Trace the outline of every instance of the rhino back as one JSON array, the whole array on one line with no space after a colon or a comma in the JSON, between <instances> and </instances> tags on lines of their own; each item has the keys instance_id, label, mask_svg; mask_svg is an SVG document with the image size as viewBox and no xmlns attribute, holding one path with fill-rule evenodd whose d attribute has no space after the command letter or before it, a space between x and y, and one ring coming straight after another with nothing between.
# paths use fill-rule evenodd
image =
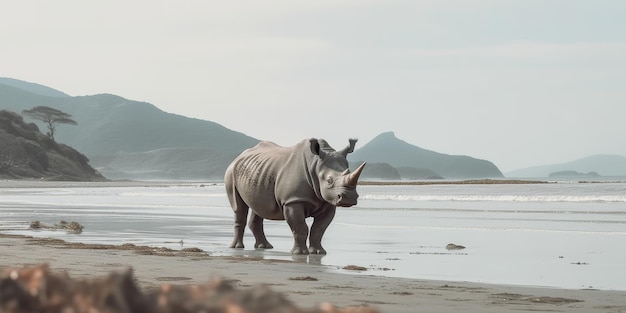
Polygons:
<instances>
[{"instance_id":1,"label":"rhino back","mask_svg":"<svg viewBox=\"0 0 626 313\"><path fill-rule=\"evenodd\" d=\"M263 192L267 192L272 190L276 182L276 175L280 169L279 166L281 162L282 156L278 154L262 151L250 150L240 156L235 162L233 169L233 173L235 177L237 186L240 193L249 193L257 190Z\"/></svg>"},{"instance_id":2,"label":"rhino back","mask_svg":"<svg viewBox=\"0 0 626 313\"><path fill-rule=\"evenodd\" d=\"M308 161L310 152L306 147L306 142L304 141L292 147L282 147L270 142L263 142L245 151L233 162L231 170L236 187L242 199L260 216L270 219L283 219L282 206L286 203L292 201L318 202L317 198L309 183L310 179L309 174Z\"/></svg>"}]
</instances>

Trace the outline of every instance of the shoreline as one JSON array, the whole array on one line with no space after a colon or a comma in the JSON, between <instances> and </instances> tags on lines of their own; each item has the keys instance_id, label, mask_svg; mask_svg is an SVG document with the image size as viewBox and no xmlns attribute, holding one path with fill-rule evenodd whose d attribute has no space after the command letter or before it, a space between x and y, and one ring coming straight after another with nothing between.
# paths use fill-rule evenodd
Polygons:
<instances>
[{"instance_id":1,"label":"shoreline","mask_svg":"<svg viewBox=\"0 0 626 313\"><path fill-rule=\"evenodd\" d=\"M145 289L156 288L164 283L182 285L207 283L212 278L220 277L243 289L259 285L267 285L273 290L281 293L301 308L311 308L326 302L341 307L369 305L378 308L382 312L508 312L531 311L606 312L626 310L626 291L583 289L564 289L425 280L378 276L363 274L338 273L325 266L290 261L265 259L241 256L212 256L199 249L174 250L128 244L113 245L70 243L62 240L0 233L0 268L30 266L47 263L52 271L65 271L73 278L91 278L105 275L113 271L122 271L132 267L138 284ZM355 265L360 265L357 260L353 260Z\"/></svg>"},{"instance_id":2,"label":"shoreline","mask_svg":"<svg viewBox=\"0 0 626 313\"><path fill-rule=\"evenodd\" d=\"M362 181L359 181L359 185L487 185L510 184L543 184L552 183L548 181L538 180L506 179L471 179L469 180L427 180L405 181L370 181L366 180Z\"/></svg>"},{"instance_id":3,"label":"shoreline","mask_svg":"<svg viewBox=\"0 0 626 313\"><path fill-rule=\"evenodd\" d=\"M118 180L96 181L60 181L38 180L20 180L4 179L0 178L0 188L65 188L88 187L165 187L173 185L198 185L202 187L209 185L219 185L224 183L220 180L206 180L202 181L186 180L149 180L145 181L139 180ZM398 181L372 180L360 180L357 185L384 186L391 186L395 185L402 186L441 185L505 185L546 184L552 184L559 183L559 180L527 179L512 179L505 178L501 179L491 179L439 180L402 180ZM610 180L605 181L599 180L592 180L577 179L567 182L583 184L610 183L623 183L623 180L616 181Z\"/></svg>"}]
</instances>

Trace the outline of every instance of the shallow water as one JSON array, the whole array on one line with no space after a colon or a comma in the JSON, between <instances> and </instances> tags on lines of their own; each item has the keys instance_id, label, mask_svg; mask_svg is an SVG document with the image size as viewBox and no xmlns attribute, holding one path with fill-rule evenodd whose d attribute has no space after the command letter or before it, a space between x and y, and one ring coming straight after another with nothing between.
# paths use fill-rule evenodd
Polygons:
<instances>
[{"instance_id":1,"label":"shallow water","mask_svg":"<svg viewBox=\"0 0 626 313\"><path fill-rule=\"evenodd\" d=\"M292 257L289 252L293 244L291 232L284 221L265 221L267 237L274 246L272 250L253 250L254 238L246 229L245 250L230 249L233 215L222 184L181 183L125 186L68 185L49 183L48 187L28 187L0 188L0 232L59 238L72 242L118 244L129 243L173 248L198 247L214 255L250 255L273 259L293 260L327 266L329 270L342 272L341 267L351 264L368 267L364 274L429 279L571 288L588 288L626 290L626 183L500 185L359 186L359 204L351 208L340 208L323 241L327 256ZM29 230L29 223L36 220L51 224L67 221L77 221L85 227L82 234L69 234L59 231ZM466 249L449 251L444 248L449 243L464 245Z\"/></svg>"}]
</instances>

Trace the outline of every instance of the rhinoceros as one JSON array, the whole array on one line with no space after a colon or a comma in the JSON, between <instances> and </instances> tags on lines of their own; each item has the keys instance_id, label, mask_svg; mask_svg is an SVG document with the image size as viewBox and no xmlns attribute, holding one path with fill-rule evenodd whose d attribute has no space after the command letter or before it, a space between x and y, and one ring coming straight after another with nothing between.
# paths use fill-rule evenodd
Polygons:
<instances>
[{"instance_id":1,"label":"rhinoceros","mask_svg":"<svg viewBox=\"0 0 626 313\"><path fill-rule=\"evenodd\" d=\"M358 179L366 163L362 163L352 174L348 168L347 154L353 152L357 139L350 139L347 147L340 151L335 151L324 139L306 139L291 147L283 147L268 141L264 141L251 148L244 151L230 164L225 173L225 186L228 198L235 215L234 222L234 239L230 248L244 248L243 238L249 207L252 210L248 225L255 237L256 242L254 247L258 249L269 249L273 248L266 238L263 227L263 220L286 220L292 231L294 238L293 254L327 254L321 243L323 235L334 217L337 206L348 207L357 204L358 195L356 189ZM313 221L310 232L305 219L313 216ZM309 236L309 248L305 245Z\"/></svg>"}]
</instances>

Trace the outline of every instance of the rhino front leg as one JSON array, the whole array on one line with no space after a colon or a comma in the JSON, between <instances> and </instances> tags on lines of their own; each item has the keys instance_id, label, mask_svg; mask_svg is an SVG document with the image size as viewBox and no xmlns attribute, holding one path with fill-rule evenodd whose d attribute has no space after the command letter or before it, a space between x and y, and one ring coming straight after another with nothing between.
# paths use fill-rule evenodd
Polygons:
<instances>
[{"instance_id":1,"label":"rhino front leg","mask_svg":"<svg viewBox=\"0 0 626 313\"><path fill-rule=\"evenodd\" d=\"M292 254L308 254L309 252L306 245L306 241L308 236L308 227L305 220L304 208L298 205L289 205L284 207L284 216L286 220L292 231L294 238L294 246L291 251Z\"/></svg>"},{"instance_id":2,"label":"rhino front leg","mask_svg":"<svg viewBox=\"0 0 626 313\"><path fill-rule=\"evenodd\" d=\"M248 224L248 225L255 237L256 241L255 248L264 249L272 249L273 247L268 241L265 235L264 231L263 222L263 218L259 216L252 210Z\"/></svg>"},{"instance_id":3,"label":"rhino front leg","mask_svg":"<svg viewBox=\"0 0 626 313\"><path fill-rule=\"evenodd\" d=\"M326 254L326 250L323 248L321 243L323 235L335 216L336 207L331 205L327 205L329 206L321 213L314 217L314 220L312 225L309 239L310 241L309 253L314 254Z\"/></svg>"}]
</instances>

